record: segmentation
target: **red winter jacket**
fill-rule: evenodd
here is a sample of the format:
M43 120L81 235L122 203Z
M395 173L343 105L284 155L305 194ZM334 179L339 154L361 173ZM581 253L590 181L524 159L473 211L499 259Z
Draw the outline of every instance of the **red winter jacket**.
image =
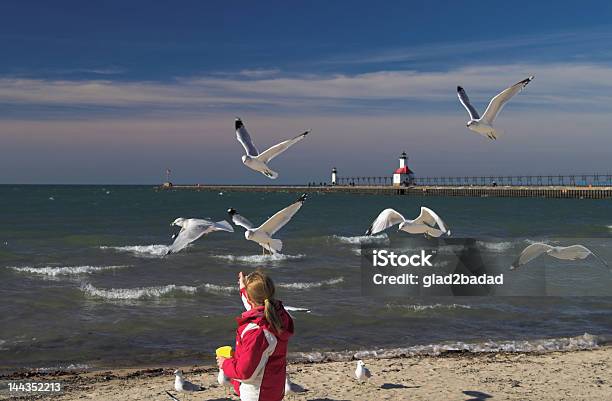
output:
M286 361L288 340L294 331L293 322L280 301L276 301L276 311L283 324L283 333L276 333L274 329L265 319L263 306L252 308L246 299L246 290L240 289L242 300L247 311L237 318L238 325L234 357L224 361L222 368L226 376L233 379L234 388L242 401L278 401L283 400L286 371Z

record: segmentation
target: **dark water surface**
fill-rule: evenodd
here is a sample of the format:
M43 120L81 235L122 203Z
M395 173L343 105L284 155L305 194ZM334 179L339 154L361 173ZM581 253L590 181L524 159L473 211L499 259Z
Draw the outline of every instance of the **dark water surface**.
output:
M524 341L580 336L587 332L596 336L612 334L612 297L574 297L537 299L529 297L469 297L434 299L371 298L361 296L359 249L366 229L382 208L391 207L416 218L422 204L434 209L451 227L454 237L480 238L488 252L511 261L532 240L582 236L602 257L612 261L612 204L608 200L409 197L335 194L312 194L300 212L277 236L284 241L283 256L263 258L257 244L245 240L239 227L235 233L213 233L177 255L162 256L175 230L168 224L177 217L226 218L227 207L233 207L257 224L297 198L295 193L225 193L185 191L155 191L150 187L52 186L0 186L0 371L24 367L39 368L158 364L211 360L215 347L233 343L236 316L242 311L236 288L237 272L263 266L270 271L279 288L279 297L287 305L311 309L311 313L295 312L297 332L290 351L314 355L319 351L368 350L466 342L485 347L492 344L519 350L529 346ZM593 286L593 275L602 274L592 257L579 263L540 258L529 269L558 264L560 277L567 273L576 286ZM568 347L568 342L552 340L552 346ZM405 234L389 230L389 237Z

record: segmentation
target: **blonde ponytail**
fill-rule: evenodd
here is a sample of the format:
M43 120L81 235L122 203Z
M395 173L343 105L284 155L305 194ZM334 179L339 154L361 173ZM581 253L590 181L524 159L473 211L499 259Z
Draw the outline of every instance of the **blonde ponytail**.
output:
M283 330L283 326L281 321L276 311L276 307L275 302L271 301L267 298L264 301L264 311L265 317L269 324L274 328L276 332L281 333Z
M274 300L275 288L272 279L259 269L246 276L245 283L246 290L249 300L257 305L264 306L264 315L267 321L274 329L277 333L281 333L284 328L281 320L276 310L276 301Z

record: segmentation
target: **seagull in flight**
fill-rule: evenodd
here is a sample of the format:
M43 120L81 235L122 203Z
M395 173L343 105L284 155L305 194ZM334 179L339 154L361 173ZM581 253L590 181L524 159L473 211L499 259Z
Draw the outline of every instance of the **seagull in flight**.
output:
M543 254L546 254L555 258L563 260L581 260L585 259L590 255L592 255L605 266L608 266L607 262L586 247L578 244L565 247L557 246L553 246L543 243L535 243L526 247L519 256L513 263L510 269L513 270L528 263Z
M203 219L187 218L178 218L170 225L182 227L179 233L173 236L174 240L173 244L168 249L167 254L176 253L185 248L189 244L195 241L201 237L215 231L221 231L234 232L233 227L225 220L215 222Z
M234 224L245 228L245 238L258 243L263 248L262 252L268 251L272 254L280 253L283 245L281 240L272 238L273 235L288 223L291 219L299 210L307 197L307 194L302 194L296 201L287 207L279 211L258 227L255 227L249 220L242 216L233 208L228 209L228 213Z
M461 86L457 86L457 91L458 97L461 103L466 109L471 120L467 122L468 129L496 141L499 131L493 127L493 123L496 117L508 101L534 79L534 75L527 78L511 86L492 98L482 117L480 117L477 111L472 105L465 91Z
M291 139L279 143L260 153L254 144L249 134L240 118L236 118L235 125L237 140L243 145L246 155L242 155L242 161L244 165L252 169L261 173L269 178L274 179L278 178L278 173L272 170L268 165L270 161L285 151L298 142L304 139L310 130L306 131L299 135Z
M398 230L404 231L411 234L423 234L427 237L439 237L445 234L450 235L450 231L446 225L438 215L432 210L426 207L421 207L421 213L416 219L412 220L407 219L395 210L390 208L383 210L374 221L366 232L368 236L374 235L392 226L399 224Z

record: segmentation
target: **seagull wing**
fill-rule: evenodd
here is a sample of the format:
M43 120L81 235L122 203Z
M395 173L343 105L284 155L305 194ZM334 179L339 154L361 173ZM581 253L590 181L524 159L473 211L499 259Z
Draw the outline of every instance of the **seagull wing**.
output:
M543 254L548 252L554 248L548 244L540 243L535 243L528 246L524 249L516 260L512 263L511 269L515 269L529 262Z
M248 230L254 228L254 227L253 223L241 215L240 215L236 213L231 215L231 220L232 218L233 223L244 228Z
M310 309L298 307L294 307L286 305L284 305L284 309L289 312L302 312L309 313L311 312Z
M177 253L191 243L195 241L204 235L214 231L224 231L233 232L233 228L226 221L214 222L202 219L189 219L187 223L183 227L175 239L173 243L169 248L169 253Z
M200 391L202 390L201 386L198 385L190 382L188 381L184 381L183 386L183 390L186 391L190 392L191 391Z
M600 262L605 266L608 267L607 262L592 251L588 248L582 245L577 244L566 247L558 247L559 251L558 253L562 259L576 260L581 259L579 260L586 259L590 255L592 255ZM552 256L558 257L556 255L551 253L551 257Z
M366 235L374 235L380 232L385 230L390 227L405 221L404 217L399 213L393 209L389 208L382 211L379 215L374 221L366 232Z
M282 142L278 144L271 147L260 154L257 159L264 163L267 163L273 159L298 142L304 139L308 135L310 131L305 131L305 132L291 139Z
M414 223L425 224L433 228L437 225L442 233L450 233L447 227L441 218L432 210L426 207L421 207L421 212L419 216L412 222Z
M502 109L507 102L515 95L521 91L534 77L530 76L506 89L491 99L490 103L484 113L482 118L490 124L492 124L497 115Z
M606 260L605 260L597 254L592 251L589 252L601 263L606 267L609 267L609 265Z
M266 232L269 236L273 235L285 225L286 225L302 206L308 194L302 194L294 203L283 209L278 212L270 218L259 227L256 229Z
M460 86L458 86L457 89L457 94L459 99L461 103L466 109L471 119L476 120L480 118L480 117L477 111L472 105L464 89Z
M251 137L240 119L236 119L235 123L236 135L237 139L242 145L245 151L248 156L255 157L259 155L259 152L256 147L252 141Z
M372 375L370 371L367 367L363 367L365 377L368 378L370 378Z

